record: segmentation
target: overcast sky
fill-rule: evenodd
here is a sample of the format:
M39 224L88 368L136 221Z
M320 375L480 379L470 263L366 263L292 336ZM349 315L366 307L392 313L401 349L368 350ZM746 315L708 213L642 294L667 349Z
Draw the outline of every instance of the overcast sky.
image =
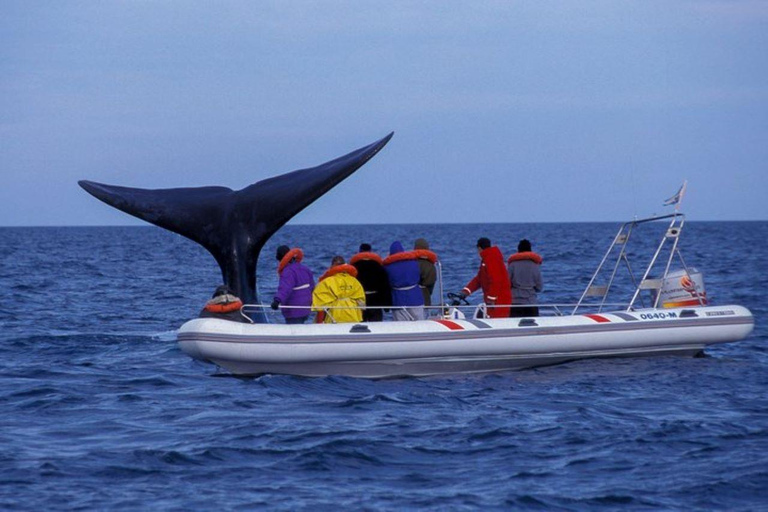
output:
M80 179L145 188L222 185L237 189L274 175L323 163L395 131L392 142L368 164L293 220L299 223L521 222L612 221L665 211L661 204L687 178L690 188L682 206L692 220L768 220L768 2L755 0L527 1L200 1L192 0L64 1L1 0L0 13L0 225L102 225L142 223L91 198L75 184Z

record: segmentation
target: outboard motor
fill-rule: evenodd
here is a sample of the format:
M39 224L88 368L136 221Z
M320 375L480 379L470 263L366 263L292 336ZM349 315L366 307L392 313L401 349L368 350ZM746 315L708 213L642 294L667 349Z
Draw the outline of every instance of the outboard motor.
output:
M677 270L669 273L662 283L660 291L660 298L659 305L663 308L672 308L690 306L708 305L702 273L694 268L690 268L688 273L683 269Z

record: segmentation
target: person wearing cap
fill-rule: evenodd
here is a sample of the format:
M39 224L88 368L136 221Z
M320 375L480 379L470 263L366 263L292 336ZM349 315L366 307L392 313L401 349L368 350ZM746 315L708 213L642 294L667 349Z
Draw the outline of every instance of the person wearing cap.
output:
M342 256L334 256L331 262L331 266L320 278L312 296L312 310L317 311L316 323L337 323L362 322L362 311L366 304L366 298L364 290L360 282L356 279L357 271L354 266L347 264Z
M397 321L425 320L424 299L419 286L420 274L416 254L412 251L405 251L400 241L396 241L391 244L389 256L384 260L383 264L388 276L390 286L392 290L392 305L393 317Z
M383 310L391 306L391 291L387 274L382 265L383 261L381 257L373 251L370 244L364 243L359 246L359 252L350 258L350 263L358 270L357 278L365 290L366 309L363 313L363 322L379 322L383 320Z
M418 238L414 244L414 252L416 255L420 273L419 286L423 296L424 306L428 307L431 306L431 298L435 285L437 277L437 273L435 265L438 259L436 254L430 250L428 242L423 238Z
M250 322L248 318L241 314L242 302L226 285L220 285L215 290L211 298L206 304L198 316L201 318L216 318L239 322Z
M535 305L537 301L537 293L541 292L543 288L542 278L540 268L542 261L542 256L532 251L530 240L524 239L518 243L517 253L512 254L507 261L509 275L513 297L513 305L522 305L526 307L512 307L510 317L534 317L539 315L539 309Z
M478 289L482 288L485 303L488 307L488 318L503 318L509 316L509 306L512 302L511 285L501 250L496 246L492 246L489 238L483 237L477 240L477 250L481 260L481 264L477 274L463 289L459 294L463 299Z
M271 305L272 310L281 309L286 324L301 324L305 322L311 313L312 295L314 288L314 280L312 271L301 263L304 254L300 248L291 248L282 244L276 251L276 258L279 262L277 270L279 277L278 288Z

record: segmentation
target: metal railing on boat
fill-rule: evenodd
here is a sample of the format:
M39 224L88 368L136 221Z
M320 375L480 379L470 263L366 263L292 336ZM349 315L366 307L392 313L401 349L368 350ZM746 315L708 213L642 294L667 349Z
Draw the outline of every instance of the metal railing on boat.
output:
M427 313L424 318L431 319L448 319L455 318L451 310L458 310L467 318L488 318L488 310L495 308L510 308L510 309L535 307L539 309L539 316L565 316L572 315L575 308L599 310L608 307L618 311L627 311L628 303L620 303L583 304L575 303L553 303L509 305L490 305L486 304L454 305L446 303L442 305L422 306ZM254 313L258 311L263 313L269 317L279 318L281 310L299 309L303 310L312 309L312 313L323 312L332 319L332 323L336 323L333 319L333 310L348 310L353 309L362 311L369 310L382 310L386 312L397 309L407 310L409 307L385 306L329 306L313 310L310 306L296 306L280 305L278 310L272 310L270 304L244 304L241 309L241 314L250 321L249 312Z
M692 272L686 264L677 245L685 223L685 215L679 212L670 214L632 220L621 225L612 242L576 303L501 305L496 306L487 304L471 305L454 303L431 306L421 306L429 313L426 318L454 318L452 311L460 311L465 318L488 318L488 310L495 307L512 308L538 308L540 316L555 316L578 315L580 310L588 309L600 313L607 309L615 311L631 311L648 308L642 292L646 291L650 293L650 308L655 309L659 307L665 281L668 277L673 260L678 257L686 276L690 276ZM670 220L657 247L641 278L637 279L628 258L628 245L637 226L666 220ZM629 290L632 295L628 303L607 302L608 296L614 286L618 271L622 264L627 268L632 286ZM277 313L268 304L246 304L241 309L241 315L251 321L248 312L261 313L268 317ZM393 306L349 306L325 307L320 309L333 320L333 309L355 309L366 310L379 309L387 311L399 309ZM667 243L671 244L661 277L651 277L652 272ZM446 296L450 299L452 294L446 294L443 288L442 266L439 260L436 265L438 279L435 291L442 302ZM691 279L692 293L698 303L703 306L707 304L705 292ZM619 248L619 252L614 263L608 269L608 279L602 284L597 283L615 248ZM280 309L310 309L312 306L292 306L280 305ZM597 298L597 302L593 303L586 302L589 297ZM472 311L469 316L464 311Z

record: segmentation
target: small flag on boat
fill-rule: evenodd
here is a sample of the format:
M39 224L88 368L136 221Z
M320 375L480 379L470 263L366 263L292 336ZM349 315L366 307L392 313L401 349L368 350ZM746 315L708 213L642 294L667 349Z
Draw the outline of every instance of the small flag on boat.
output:
M684 195L688 181L684 181L679 189L676 194L664 201L663 206L669 206L674 205L676 210L679 209L679 205Z

